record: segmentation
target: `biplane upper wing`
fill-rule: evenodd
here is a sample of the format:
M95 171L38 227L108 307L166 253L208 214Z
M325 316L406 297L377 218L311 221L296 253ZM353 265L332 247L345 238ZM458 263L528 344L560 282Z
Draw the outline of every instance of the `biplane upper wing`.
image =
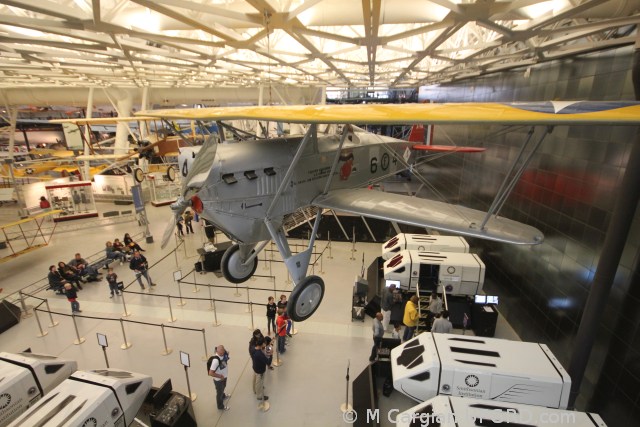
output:
M489 103L402 104L315 105L301 106L260 106L156 110L142 111L137 113L146 118L150 117L178 119L242 120L255 120L310 124L411 124L420 123L443 124L488 124L521 125L640 125L640 102L622 101L572 101L566 102L550 101L548 102Z
M411 225L436 229L441 231L508 243L529 245L541 243L543 239L543 233L535 228L501 217L492 217L481 231L479 227L486 214L485 212L441 202L409 196L366 189L344 189L331 191L324 195L318 196L311 204L323 208L333 209L353 214L379 219L398 222Z

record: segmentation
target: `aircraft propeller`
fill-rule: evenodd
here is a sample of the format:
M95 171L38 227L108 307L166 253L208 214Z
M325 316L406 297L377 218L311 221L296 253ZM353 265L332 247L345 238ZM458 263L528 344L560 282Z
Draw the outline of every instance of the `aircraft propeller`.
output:
M192 198L204 184L211 170L217 149L217 143L215 135L211 135L202 146L198 156L194 159L193 164L189 167L187 175L182 182L181 195L175 203L170 206L173 214L166 226L161 245L161 249L166 246L174 231L178 219L188 207L192 205Z

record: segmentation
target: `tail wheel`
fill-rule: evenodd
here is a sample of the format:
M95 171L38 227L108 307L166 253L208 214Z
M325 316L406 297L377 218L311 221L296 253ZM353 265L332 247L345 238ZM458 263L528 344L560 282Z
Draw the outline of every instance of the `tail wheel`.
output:
M241 254L239 244L235 244L227 249L224 254L221 261L221 268L224 278L232 283L242 283L249 279L256 271L258 260L256 256L252 262L243 266L244 260Z
M324 282L319 276L307 276L298 284L294 288L290 295L287 305L287 313L292 320L298 322L303 321L310 317L318 308L323 298L325 287Z

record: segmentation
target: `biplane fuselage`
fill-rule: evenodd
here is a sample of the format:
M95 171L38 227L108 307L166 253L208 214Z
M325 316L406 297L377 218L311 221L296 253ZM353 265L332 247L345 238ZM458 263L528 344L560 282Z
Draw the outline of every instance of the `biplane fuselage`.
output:
M228 235L234 241L249 244L272 239L265 224L265 216L291 164L302 137L291 137L278 139L223 143L218 146L215 159L206 182L197 194L203 204L202 216ZM398 159L409 160L411 143L396 139L363 132L349 132L340 151L339 159L327 190L362 187L375 180L404 169ZM299 208L311 205L314 199L324 192L340 143L340 135L323 136L319 134L317 139L309 141L284 190L271 211L270 219L277 228L281 225L285 215L295 212Z

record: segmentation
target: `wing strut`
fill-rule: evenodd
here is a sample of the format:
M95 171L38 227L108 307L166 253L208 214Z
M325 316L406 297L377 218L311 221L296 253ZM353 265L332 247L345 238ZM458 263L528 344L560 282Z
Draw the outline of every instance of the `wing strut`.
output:
M344 126L341 137L331 169L324 188L322 194L327 194L330 185L334 174L338 164L342 148L351 126Z
M530 162L533 156L546 136L550 134L553 130L553 126L547 126L545 130L528 154L523 158L525 150L530 143L534 132L534 127L531 128L525 141L499 189L479 228L482 231L492 215L497 215L527 166Z
M317 124L312 124L300 143L297 151L294 156L290 165L278 188L276 193L271 202L265 214L265 220L268 220L281 195L288 183L301 157L308 142L317 137Z

